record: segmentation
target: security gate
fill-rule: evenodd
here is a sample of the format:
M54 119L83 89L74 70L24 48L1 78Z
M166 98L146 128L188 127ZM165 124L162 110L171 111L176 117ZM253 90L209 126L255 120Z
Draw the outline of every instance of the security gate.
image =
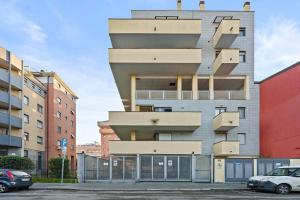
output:
M290 164L289 159L258 159L257 162L257 174L260 175L264 175L276 168L280 167L281 166L288 166Z
M226 159L225 170L225 181L228 182L243 182L247 181L249 177L253 176L253 159Z
M140 172L141 180L144 181L191 181L191 156L182 156L172 155L168 156L160 155L141 155L140 158Z

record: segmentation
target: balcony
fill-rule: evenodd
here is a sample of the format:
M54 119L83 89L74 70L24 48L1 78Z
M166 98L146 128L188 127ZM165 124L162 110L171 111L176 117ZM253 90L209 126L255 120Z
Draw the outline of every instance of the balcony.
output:
M209 91L198 91L198 100L209 100L210 96L210 95Z
M9 87L9 72L3 69L0 69L0 86L7 88ZM22 80L21 76L12 75L11 78L11 83L12 89L18 90L22 90Z
M13 136L0 134L0 146L13 147L21 148L22 146L22 138L20 137Z
M6 49L0 47L0 65L5 68L8 69L9 67L9 55L6 50ZM10 58L12 69L17 70L22 70L22 60L17 57L12 53L10 53Z
M8 128L9 126L9 118L11 116L7 113L0 112L0 127ZM21 129L22 127L22 119L18 117L12 116L11 117L11 127L13 128L17 128Z
M240 20L236 19L223 19L219 25L213 37L213 44L215 48L229 48L232 44L239 34L240 22Z
M201 112L109 112L109 120L111 128L117 133L121 140L129 140L130 136L130 131L135 130L136 134L137 140L148 140L154 138L154 134L161 131L170 132L175 131L188 132L192 132L201 126Z
M8 92L6 92L0 91L0 107L7 108L9 107L9 96ZM11 96L11 103L12 109L20 109L18 110L22 109L22 102L20 98L19 100L19 98L12 95Z
M213 146L213 152L215 156L232 156L239 155L239 141L220 141L222 142L215 143Z
M223 112L218 115L214 117L213 122L213 127L215 131L228 131L238 126L239 126L239 112Z
M196 46L201 34L201 20L167 20L145 19L109 19L109 32L113 48L180 48L192 48L196 47Z
M236 90L229 91L215 90L214 93L214 99L217 100L245 100L245 94L243 90L238 90L234 91Z
M174 155L183 154L202 154L202 142L200 141L109 141L109 153L112 154L167 154L176 154Z
M234 69L239 63L239 49L222 49L221 51L215 60L213 64L214 75L221 76L228 76Z
M145 100L176 100L177 98L177 91L165 90L137 90L136 93L136 99Z

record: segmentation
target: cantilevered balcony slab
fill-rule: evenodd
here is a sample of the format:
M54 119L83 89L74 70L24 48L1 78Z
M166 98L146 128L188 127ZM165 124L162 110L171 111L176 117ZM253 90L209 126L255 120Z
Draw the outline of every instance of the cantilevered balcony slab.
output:
M112 154L167 154L175 155L174 154L178 155L187 154L202 154L202 142L200 141L109 141L109 153Z
M202 31L201 24L201 20L185 20L183 19L175 20L144 19L109 19L109 32L113 48L192 48L196 47L198 41Z
M239 35L240 21L239 19L223 19L219 25L213 37L213 44L215 48L229 48L237 37Z
M4 68L9 68L9 60L11 65L11 66L13 70L22 70L22 60L20 59L12 53L9 54L5 48L0 47L0 66Z
M228 131L238 126L239 126L239 112L223 112L218 115L214 117L213 122L213 127L215 131Z
M190 133L192 132L201 126L201 112L109 112L109 122L112 129L117 133L121 140L129 140L131 131L135 131L137 140L149 140L154 139L154 134L160 132L166 132L170 133L177 132L186 132Z
M239 145L240 147L239 141L223 141L213 144L213 150L214 156L232 156L239 155Z
M0 107L5 108L9 108L9 94L8 92L0 91ZM15 96L11 95L10 94L11 105L12 109L16 109L21 110L22 108L22 103L21 99Z
M109 60L112 72L122 99L130 99L130 76L134 74L134 75L139 76L177 76L178 74L183 75L189 76L196 73L198 68L202 62L202 49L109 49Z
M234 69L239 63L239 49L222 49L221 51L215 60L213 64L214 75L219 76L228 76Z

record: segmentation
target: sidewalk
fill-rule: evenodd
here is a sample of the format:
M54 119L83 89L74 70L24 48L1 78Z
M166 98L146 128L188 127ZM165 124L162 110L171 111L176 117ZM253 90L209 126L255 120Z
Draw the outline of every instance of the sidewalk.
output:
M70 190L93 191L125 191L123 190L130 191L153 191L158 190L156 191L167 190L224 190L241 190L246 189L246 184L238 183L229 183L221 184L223 183L218 184L218 183L213 184L209 183L202 183L180 182L139 182L135 183L131 182L130 183L126 182L104 182L100 183L86 183L70 184L48 183L36 183L31 186L31 189L40 190Z

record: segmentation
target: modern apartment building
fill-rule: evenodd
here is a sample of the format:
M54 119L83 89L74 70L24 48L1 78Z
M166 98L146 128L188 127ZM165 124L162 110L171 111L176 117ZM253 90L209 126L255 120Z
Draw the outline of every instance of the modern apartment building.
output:
M47 112L46 121L47 126L46 135L46 161L54 157L62 156L61 146L60 143L62 138L66 138L68 142L67 152L66 156L70 161L70 168L73 172L76 168L76 101L78 98L76 94L69 87L55 72L39 71L41 72L33 72L33 75L45 86L47 90L46 107L46 114Z
M23 106L22 102L23 94L23 62L20 58L16 57L13 53L5 49L0 47L0 155L23 155L22 146L22 114L23 116L22 110Z
M34 162L36 167L36 171L45 169L45 154L46 132L46 110L46 97L47 91L44 85L37 79L33 75L30 71L25 69L24 78L24 98L23 100L24 124L23 128L24 132L24 157L28 157Z
M109 19L109 34L111 39L112 47L109 51L109 63L124 106L125 111L109 111L109 124L121 141L109 141L109 150L112 161L112 179L135 179L147 181L157 180L162 181L210 181L221 182L233 180L245 180L251 175L253 166L248 159L259 157L259 87L254 82L254 12L250 10L250 3L246 1L242 11L217 11L205 10L205 1L200 1L198 10L182 10L181 1L177 0L177 10L132 10L130 19ZM136 173L132 173L133 169L127 166L135 167ZM135 159L136 164L128 165ZM124 170L123 177L119 172Z
M99 123L98 121L99 132L101 136L101 157L105 159L107 159L109 156L109 141L116 141L120 140L116 133L113 131L109 125L109 122L107 121L100 121Z
M265 79L260 82L260 146L261 156L268 158L300 158L300 126L299 122L300 112L300 92L299 88L300 82L300 61L287 68Z

